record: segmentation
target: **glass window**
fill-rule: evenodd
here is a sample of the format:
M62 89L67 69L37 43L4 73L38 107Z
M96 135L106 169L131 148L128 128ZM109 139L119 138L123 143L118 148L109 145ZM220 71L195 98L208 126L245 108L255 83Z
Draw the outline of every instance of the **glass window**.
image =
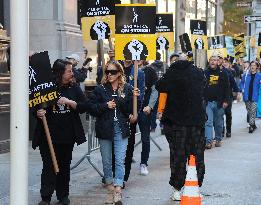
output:
M186 1L186 7L185 22L185 32L189 34L190 34L190 20L192 19L196 19L196 0L192 0L190 1Z
M197 19L204 20L206 20L206 0L197 0Z
M175 6L176 2L175 0L168 0L168 12L173 12L174 14L175 10Z

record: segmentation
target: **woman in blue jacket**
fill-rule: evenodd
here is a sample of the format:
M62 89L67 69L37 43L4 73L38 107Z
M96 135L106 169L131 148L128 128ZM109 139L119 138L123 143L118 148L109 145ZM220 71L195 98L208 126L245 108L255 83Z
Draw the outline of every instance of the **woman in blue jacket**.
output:
M105 74L100 85L96 87L90 99L91 106L90 114L96 117L96 125L95 123L96 136L99 140L102 159L104 176L108 191L106 202L106 204L122 204L121 199L122 198L121 189L123 185L124 175L124 161L128 142L128 138L130 135L129 121L132 111L132 103L133 95L138 96L138 88L133 91L132 87L126 81L123 68L117 61L111 61L107 63L105 70ZM114 146L115 164L115 177L113 177L112 164L112 146Z
M259 90L261 82L261 74L257 72L259 71L257 70L258 66L258 62L254 61L252 61L250 66L250 70L246 73L243 76L240 85L243 95L243 99L246 105L246 107L249 117L249 122L250 126L249 129L249 133L251 133L257 128L255 124L255 120L256 116L257 106L259 95Z

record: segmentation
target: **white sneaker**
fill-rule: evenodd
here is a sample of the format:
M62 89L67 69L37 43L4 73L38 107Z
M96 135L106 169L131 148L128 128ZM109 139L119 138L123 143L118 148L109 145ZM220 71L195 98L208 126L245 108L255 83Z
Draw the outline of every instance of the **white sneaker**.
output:
M171 199L174 201L180 201L181 199L181 191L177 190L173 187L171 188L173 189L172 192Z
M149 173L149 172L146 165L145 164L141 164L140 167L140 174L144 176L148 175Z

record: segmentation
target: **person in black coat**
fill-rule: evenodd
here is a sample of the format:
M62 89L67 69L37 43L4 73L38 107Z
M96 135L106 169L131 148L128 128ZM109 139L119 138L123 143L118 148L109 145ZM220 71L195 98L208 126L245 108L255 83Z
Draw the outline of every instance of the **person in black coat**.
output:
M124 161L128 142L128 138L130 135L130 124L129 120L132 116L132 103L133 95L138 96L138 88L133 91L132 87L126 81L123 68L117 61L111 61L107 63L101 85L98 85L90 97L90 114L96 117L95 129L96 131L96 136L99 140L102 159L104 176L108 191L106 202L106 204L121 204L121 200L122 196L121 189L123 185L124 175ZM112 146L114 147L115 165L115 177L113 177L112 164Z
M39 146L41 156L43 163L43 167L41 177L41 187L40 191L42 200L38 205L49 205L51 200L52 195L55 189L58 201L59 200L58 204L65 205L70 204L69 195L70 167L72 156L72 152L75 143L80 144L84 143L86 140L82 124L80 118L79 113L86 110L81 110L78 106L79 103L87 104L84 95L79 86L75 85L73 76L72 65L69 61L59 59L54 62L53 68L53 72L57 86L58 92L61 97L58 102L54 105L45 109L39 109L37 112L38 121L34 135L32 145L34 149ZM42 123L40 119L45 115L46 116L59 168L59 173L56 175L54 171L51 157ZM85 108L89 106L85 106Z
M187 160L192 153L196 158L197 173L199 182L199 186L201 186L203 181L205 171L204 158L205 143L204 128L206 117L204 102L204 88L206 80L205 81L204 73L190 62L186 60L179 60L171 65L167 72L163 76L156 84L156 89L161 93L167 93L167 101L161 121L163 125L165 134L169 144L170 150L170 161L171 175L169 183L173 188L173 192L171 198L174 200L180 200L181 196L181 190L184 185L186 176L186 166Z

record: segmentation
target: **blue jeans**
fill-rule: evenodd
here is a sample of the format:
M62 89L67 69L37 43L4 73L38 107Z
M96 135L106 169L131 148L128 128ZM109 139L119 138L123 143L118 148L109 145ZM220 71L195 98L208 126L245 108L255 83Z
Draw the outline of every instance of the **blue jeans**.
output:
M205 131L206 143L212 143L213 139L213 128L214 126L215 136L215 140L217 141L221 141L223 136L222 137L223 125L223 120L224 110L222 107L218 109L217 102L213 101L214 102L208 102L206 109L207 114L208 118L207 122L205 124Z
M123 138L122 135L119 124L118 122L114 122L114 145L115 165L115 176L113 180L112 163L112 141L110 140L99 139L101 155L102 157L103 170L106 184L114 184L114 186L123 186L124 174L125 174L124 163L128 141L128 138Z
M140 112L138 118L138 124L140 129L141 135L142 146L141 159L141 164L146 164L144 165L148 166L148 162L150 150L150 126L151 114L147 115L143 112Z
M159 99L158 99L152 111L151 116L151 126L150 124L151 128L152 129L156 129L157 125L156 121L157 117L157 113L159 101Z

